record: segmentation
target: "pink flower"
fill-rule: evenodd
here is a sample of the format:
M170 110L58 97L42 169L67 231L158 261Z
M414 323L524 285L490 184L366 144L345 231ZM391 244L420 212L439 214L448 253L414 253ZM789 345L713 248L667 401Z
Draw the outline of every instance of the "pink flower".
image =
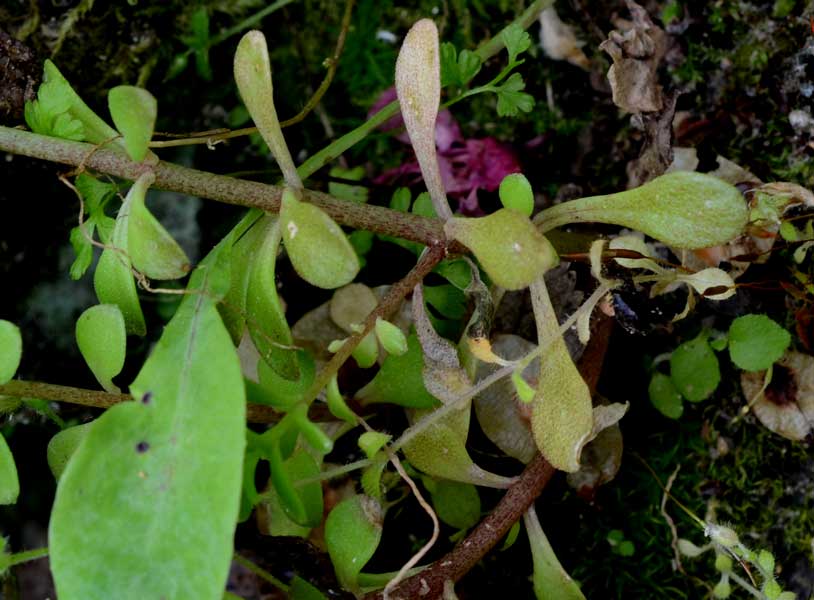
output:
M459 201L458 209L463 214L475 215L483 214L478 202L477 191L481 189L490 192L497 190L503 178L510 173L520 172L520 165L511 147L491 137L476 139L465 139L455 119L447 109L438 114L435 138L441 175L447 195ZM414 159L398 167L387 171L376 179L376 183L392 184L396 182L411 185L422 180L418 162ZM396 98L395 88L389 88L379 98L369 112L369 118ZM403 128L403 121L399 114L386 122L380 128L386 132ZM401 131L395 137L407 145L409 141L406 131Z

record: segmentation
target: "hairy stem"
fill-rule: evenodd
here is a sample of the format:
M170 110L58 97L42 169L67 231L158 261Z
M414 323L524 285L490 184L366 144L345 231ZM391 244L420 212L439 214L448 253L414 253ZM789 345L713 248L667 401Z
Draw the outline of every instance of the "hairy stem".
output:
M81 166L134 181L146 170L153 170L157 178L153 187L251 208L258 208L268 212L279 212L283 187L264 184L201 171L161 161L156 165L131 162L124 153L97 148L93 145L54 138L10 128L0 127L0 150L74 166ZM439 220L393 210L388 208L340 200L320 192L304 190L303 197L321 208L340 224L431 245L444 241L443 226Z

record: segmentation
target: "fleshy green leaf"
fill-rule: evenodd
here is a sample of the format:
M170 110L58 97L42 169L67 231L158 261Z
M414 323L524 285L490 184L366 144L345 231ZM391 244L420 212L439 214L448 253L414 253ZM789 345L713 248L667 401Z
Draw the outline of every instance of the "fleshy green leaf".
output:
M415 23L405 37L397 59L395 78L395 85L405 125L435 210L442 219L447 220L451 215L438 163L435 139L435 127L439 107L441 83L438 32L434 22L429 19L422 19Z
M649 398L654 407L665 416L674 419L679 419L683 413L683 403L681 394L679 393L670 377L662 373L654 373L648 387L648 392Z
M438 405L438 400L427 391L423 379L423 357L420 343L416 335L412 333L407 339L407 352L402 355L388 355L373 380L358 392L356 397L364 404L390 403L409 408L430 408Z
M540 224L544 231L569 223L588 222L610 223L637 230L676 248L695 249L723 244L740 235L748 219L747 206L739 190L730 184L711 175L685 171L677 171L660 176L640 187L610 195L589 197L565 202L543 211L535 217L535 222Z
M112 378L120 373L124 365L126 350L126 331L124 319L118 305L104 304L91 307L84 311L77 321L76 326L76 339L81 353L100 385L109 392L118 393L120 389L112 383Z
M266 216L263 221L255 225L255 244L252 252L246 299L247 324L250 335L262 359L283 378L295 381L299 375L297 356L291 347L293 342L290 330L278 295L275 275L277 255L281 238L279 219L273 216Z
M302 399L307 390L313 382L316 370L316 365L312 356L305 350L294 351L296 363L298 367L299 377L293 380L287 379L282 376L264 361L259 361L257 366L259 381L265 395L261 402L268 404L280 410L287 410Z
M553 247L543 235L539 233L528 218L519 212L511 209L503 208L485 217L477 218L454 217L445 223L445 232L447 236L464 244L473 252L491 279L498 285L510 290L522 289L558 263L558 258Z
M223 242L193 274L189 290L201 292L187 295L130 389L136 401L115 405L97 419L69 463L59 482L49 528L50 559L58 596L65 598L221 598L233 552L232 540L239 507L245 439L245 401L240 362L214 304L229 289L228 258Z
M357 425L357 418L355 414L347 405L338 387L337 377L335 376L330 380L326 389L326 398L329 410L337 418L344 420L353 425Z
M359 367L365 369L370 368L376 363L379 351L377 340L375 333L371 332L365 336L353 350L351 354Z
M670 359L671 377L676 389L688 400L692 402L699 402L709 397L716 389L720 381L720 372L718 360L706 338L706 333L698 337L682 344L673 352Z
M288 475L295 486L296 492L302 504L304 518L296 524L311 528L318 526L322 521L323 513L323 499L321 483L317 480L306 484L298 485L299 480L316 478L320 472L320 465L314 457L304 450L298 448L284 463ZM292 514L286 511L289 516Z
M389 354L402 355L406 353L408 348L406 338L403 332L394 324L381 318L377 318L375 326L375 334L382 346Z
M326 289L334 289L350 283L356 276L360 268L359 261L357 256L340 226L317 206L298 200L292 190L286 189L283 193L280 220L285 248L294 268L301 277L314 286Z
M146 89L125 85L112 88L108 93L108 105L113 122L116 127L123 136L126 150L131 159L140 163L146 156L148 152L148 145L152 137L157 113L157 101Z
M504 207L515 210L528 217L532 214L534 206L534 197L532 188L527 178L521 173L513 173L504 177L499 187L499 197Z
M536 600L586 600L578 586L562 567L541 527L533 508L524 514L524 522L530 543L534 568L532 578Z
M13 378L19 366L22 354L22 338L19 328L14 324L8 321L0 319L0 385L7 383Z
M94 422L93 421L88 423L77 425L63 430L56 434L49 442L47 449L47 462L55 479L59 480L66 468L70 459L86 436Z
M738 318L733 321L729 331L729 351L732 362L740 368L746 371L760 371L768 369L773 363L781 358L791 342L790 334L777 323L765 315L757 314L749 314Z
M580 455L583 447L591 435L593 427L592 395L573 362L563 338L560 334L558 321L542 277L531 285L531 294L539 341L539 346L543 349L537 391L532 407L532 431L538 447L546 459L556 468L570 472L576 472L580 466Z
M431 494L432 503L438 517L445 523L458 529L468 529L479 522L481 514L481 504L477 489L474 485L445 480L437 481Z
M12 454L4 437L0 434L0 505L14 504L17 500L20 490L19 482L16 465Z
M137 293L131 268L129 249L129 219L128 200L126 199L118 215L110 241L111 248L106 248L102 253L94 274L94 288L101 304L116 304L124 316L127 332L136 335L145 335L146 326ZM128 193L128 198L145 193L147 188L153 180L153 173L145 173L133 185Z
M384 510L378 501L367 496L357 495L342 501L336 505L326 519L325 528L325 542L339 581L346 588L353 591L358 589L357 579L361 570L375 552L381 537Z
M170 280L182 277L188 273L191 268L189 260L179 245L146 207L145 200L147 189L154 179L151 174L149 178L145 180L146 184L140 183L145 175L141 176L127 196L121 210L129 211L128 228L128 249L134 267L149 278L160 280Z

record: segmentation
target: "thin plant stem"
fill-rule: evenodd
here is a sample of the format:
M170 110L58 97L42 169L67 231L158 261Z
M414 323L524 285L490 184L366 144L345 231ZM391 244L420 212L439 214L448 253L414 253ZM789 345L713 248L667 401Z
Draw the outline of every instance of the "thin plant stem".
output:
M48 547L44 547L11 554L5 558L5 566L8 568L27 562L46 557L49 553Z
M398 307L402 300L446 256L446 248L442 245L434 245L427 249L416 264L406 276L391 286L374 310L369 314L360 330L348 338L325 366L317 374L313 383L303 397L306 402L312 402L327 385L340 368L351 355L356 346L372 331L378 318L388 319Z
M21 398L35 398L49 401L62 402L97 408L108 408L119 403L133 400L132 396L125 394L119 394L60 385L31 381L13 380L0 386L0 396L5 396ZM247 421L257 423L276 423L282 418L281 414L268 406L251 403L247 403Z
M233 561L238 564L244 567L259 577L285 592L289 592L289 586L278 579L264 569L237 553L233 554Z
M339 35L333 55L325 60L328 69L320 85L299 113L288 119L280 122L280 126L284 128L301 122L309 113L315 109L330 86L335 75L347 36L355 0L347 0ZM183 135L173 134L163 134L177 139L150 142L149 146L153 148L181 146L199 144L213 145L226 140L252 134L258 131L256 127L252 126L234 130L222 129ZM267 7L266 11L272 7ZM242 27L239 32L246 27Z

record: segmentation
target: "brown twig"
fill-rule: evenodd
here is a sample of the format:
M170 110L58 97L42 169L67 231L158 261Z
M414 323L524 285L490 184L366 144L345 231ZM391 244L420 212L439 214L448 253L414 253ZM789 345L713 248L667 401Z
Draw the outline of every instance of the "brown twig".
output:
M54 138L16 129L0 127L0 151L7 152L74 166L83 165L87 168L133 181L146 170L154 170L156 179L153 187L245 207L260 209L278 213L283 187L214 174L161 161L156 165L131 162L123 152L104 149L94 150L94 145ZM430 245L444 241L443 225L440 220L378 206L340 200L320 192L304 190L304 198L321 208L340 224L356 228ZM456 244L449 248L455 252L463 252L463 247Z
M538 453L527 466L516 482L511 486L492 512L457 546L450 552L423 571L405 580L390 595L391 600L420 598L430 600L441 597L445 582L459 580L483 558L522 516L540 494L556 470ZM602 315L596 323L592 337L578 364L580 372L592 393L595 391L608 345L613 320ZM379 600L383 597L381 591L366 595L366 600Z
M40 382L17 380L13 380L0 386L0 396L7 396L21 398L35 398L50 401L63 402L97 408L108 408L116 404L133 400L132 396L125 394L119 394ZM249 402L247 406L247 421L255 423L274 423L280 420L282 415L270 407Z
M446 256L446 249L443 243L431 245L407 275L391 286L374 310L369 314L360 330L349 337L326 365L317 374L313 383L305 395L305 399L310 402L325 388L331 379L350 356L356 347L374 328L378 318L387 319L394 313L403 299Z

